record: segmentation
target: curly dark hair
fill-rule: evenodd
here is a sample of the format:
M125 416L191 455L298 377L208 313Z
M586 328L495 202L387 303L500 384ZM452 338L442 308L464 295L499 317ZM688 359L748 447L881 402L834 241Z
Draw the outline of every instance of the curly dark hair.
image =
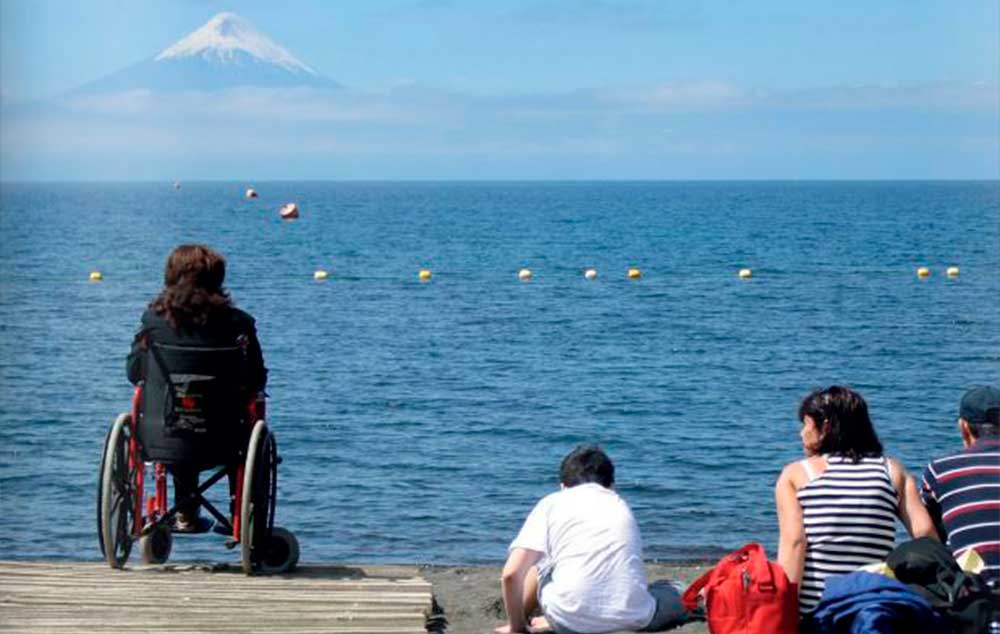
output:
M806 416L812 418L818 426L826 426L821 438L817 453L826 454L838 454L846 456L856 463L863 457L879 457L883 455L883 447L873 427L865 400L859 393L847 387L837 385L815 390L803 399L798 412L799 420L804 422Z
M194 328L205 325L214 314L230 307L232 303L228 293L222 286L225 278L226 263L223 256L207 246L198 244L185 244L177 247L168 255L164 275L164 287L160 294L150 302L149 308L158 314L165 316L170 325L177 330Z

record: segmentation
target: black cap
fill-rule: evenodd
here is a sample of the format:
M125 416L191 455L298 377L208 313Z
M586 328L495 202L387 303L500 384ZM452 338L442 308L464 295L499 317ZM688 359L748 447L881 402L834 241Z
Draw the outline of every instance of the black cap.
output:
M1000 425L1000 389L991 386L975 387L964 394L961 401L959 416L972 424Z

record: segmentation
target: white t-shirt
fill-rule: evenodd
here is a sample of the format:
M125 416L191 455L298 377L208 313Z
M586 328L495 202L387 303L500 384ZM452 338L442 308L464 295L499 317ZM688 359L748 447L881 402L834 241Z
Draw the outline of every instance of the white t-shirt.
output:
M621 630L639 630L652 620L656 605L648 591L638 527L629 507L614 491L595 483L587 483L547 495L535 505L510 547L529 549L544 554L539 563L540 576L550 574L550 580L542 586L540 600L546 615L565 628L584 634Z

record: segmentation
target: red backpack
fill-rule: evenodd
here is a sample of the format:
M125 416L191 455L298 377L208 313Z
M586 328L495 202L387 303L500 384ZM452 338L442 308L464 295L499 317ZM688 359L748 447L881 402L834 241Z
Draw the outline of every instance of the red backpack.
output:
M710 634L796 634L799 623L797 587L791 583L781 565L768 561L764 547L757 543L750 543L721 559L717 565L692 583L684 593L682 600L687 611L698 607L699 595L704 588L705 608Z

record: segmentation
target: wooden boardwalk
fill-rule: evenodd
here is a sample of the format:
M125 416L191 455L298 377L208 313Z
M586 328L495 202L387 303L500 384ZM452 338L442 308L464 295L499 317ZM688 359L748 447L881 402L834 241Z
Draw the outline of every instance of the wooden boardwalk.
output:
M413 566L302 566L289 575L246 577L237 567L223 566L176 565L137 567L118 572L101 563L0 561L0 632L87 634L158 631L173 634L211 632L329 634L424 634L429 623L442 627L432 616L432 587Z

